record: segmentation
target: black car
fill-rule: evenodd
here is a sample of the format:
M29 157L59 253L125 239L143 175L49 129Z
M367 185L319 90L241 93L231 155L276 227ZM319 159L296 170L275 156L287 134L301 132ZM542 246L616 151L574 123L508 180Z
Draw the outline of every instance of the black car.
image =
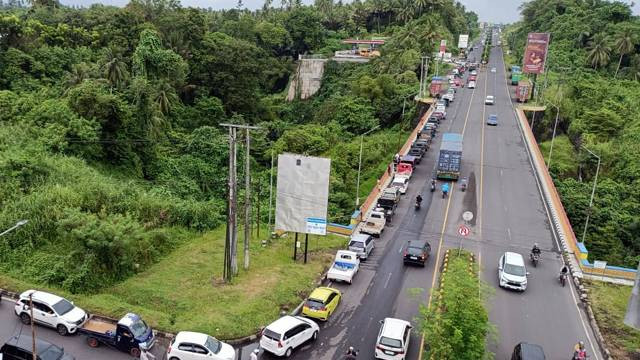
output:
M2 354L2 360L33 360L32 336L22 335L21 336L12 338L0 348L0 354ZM36 359L41 360L76 360L73 356L65 353L63 348L59 347L41 339L36 339L35 344L37 354Z
M425 241L415 240L417 241L408 241L404 251L403 258L404 264L416 264L424 267L430 253L431 249L430 244Z
M538 345L526 343L527 342L522 342L515 346L511 359L512 360L545 360L546 358L542 347Z

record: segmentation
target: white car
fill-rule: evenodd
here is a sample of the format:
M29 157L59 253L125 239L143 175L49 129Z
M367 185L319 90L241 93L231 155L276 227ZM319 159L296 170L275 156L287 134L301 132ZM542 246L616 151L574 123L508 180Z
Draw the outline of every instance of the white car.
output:
M449 102L453 102L454 101L454 97L453 93L448 92L447 94L442 95L442 99L445 99L449 101Z
M476 70L472 70L470 73L470 75L472 75L476 76L477 75L477 71Z
M202 360L206 359L213 360L234 360L236 356L234 348L232 346L222 342L208 335L196 332L180 331L171 342L167 350L167 359L172 360Z
M492 73L496 73L496 68L494 67L492 67L491 70Z
M505 288L522 291L525 291L527 286L527 277L528 273L526 269L523 256L521 254L512 252L505 252L503 256L500 258L498 266L498 274L499 286Z
M487 97L486 95L485 104L488 105L493 105L494 103L494 96L490 95L488 95Z
M335 257L334 262L327 273L327 280L342 281L351 284L356 273L358 272L360 263L357 253L346 250L338 250Z
M474 89L476 85L476 82L474 81L470 81L467 86L470 89Z
M392 183L391 183L390 187L393 187L397 188L402 195L406 194L407 189L409 184L409 179L407 176L401 175L396 175L393 179Z
M319 326L313 321L303 317L286 315L267 326L263 331L260 341L260 347L265 350L275 355L288 357L292 355L293 350L310 340L316 340L319 332Z
M385 318L384 320L380 321L381 325L377 338L375 350L375 359L392 360L404 360L409 347L410 335L412 327L408 321L392 318Z
M59 296L40 291L32 290L27 290L21 294L15 305L15 313L21 320L26 325L30 324L31 320L29 302L30 304L30 294L33 305L33 319L35 323L54 328L61 335L72 334L87 321L88 317L86 312L80 308L76 307L73 303Z

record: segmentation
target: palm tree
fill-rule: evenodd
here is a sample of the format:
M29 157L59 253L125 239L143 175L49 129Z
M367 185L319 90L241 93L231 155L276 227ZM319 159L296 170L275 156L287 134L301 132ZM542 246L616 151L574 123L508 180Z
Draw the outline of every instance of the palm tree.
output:
M622 62L623 56L630 53L634 50L636 41L635 37L635 33L630 30L632 29L625 29L616 35L616 39L614 45L615 50L620 54L619 61L614 75L614 79L616 78Z
M82 62L81 63L73 64L71 68L71 71L67 73L66 86L70 88L80 84L85 80L89 78L89 67L86 63Z
M405 23L412 19L415 13L415 5L413 0L400 0L397 4L395 11L397 15L397 19L404 23Z
M111 86L111 88L115 87L119 87L128 77L128 72L126 66L124 62L116 53L112 48L107 48L105 56L105 62L103 66L103 70L105 74L106 78L109 82Z
M154 100L159 111L164 115L168 115L172 108L175 103L179 101L174 88L166 81L161 81L157 86Z
M606 38L604 34L597 34L594 38L590 45L589 50L587 57L587 61L589 61L591 65L594 69L604 66L609 62L610 58L611 49L608 43L608 39Z

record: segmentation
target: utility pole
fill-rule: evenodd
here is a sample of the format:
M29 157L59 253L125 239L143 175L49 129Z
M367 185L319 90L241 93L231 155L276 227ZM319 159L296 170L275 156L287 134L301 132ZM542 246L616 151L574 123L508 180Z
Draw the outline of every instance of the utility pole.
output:
M273 179L273 175L274 155L272 151L271 154L271 165L270 170L269 191L269 199L268 220L268 229L269 233L268 235L269 237L272 230L271 227L272 203L272 199Z
M251 223L250 214L251 208L250 179L251 181L250 172L250 135L249 128L246 128L246 138L245 161L245 213L244 236L244 268L246 271L249 267L249 244L251 233Z
M30 321L32 340L32 360L37 360L36 342L36 338L33 313L33 309L32 292L29 296L30 317Z
M224 274L225 282L230 282L233 276L237 275L238 271L237 256L237 202L238 198L237 191L237 129L247 129L247 138L249 129L258 129L258 127L246 125L224 123L219 125L229 128L229 169L227 227L227 238L225 244L225 263ZM245 242L247 242L246 231L247 224L245 223ZM248 207L245 207L245 220L246 222L246 215ZM249 155L249 150L247 147L247 158ZM250 176L247 170L246 176ZM248 248L246 244L244 248ZM245 259L245 263L249 260Z

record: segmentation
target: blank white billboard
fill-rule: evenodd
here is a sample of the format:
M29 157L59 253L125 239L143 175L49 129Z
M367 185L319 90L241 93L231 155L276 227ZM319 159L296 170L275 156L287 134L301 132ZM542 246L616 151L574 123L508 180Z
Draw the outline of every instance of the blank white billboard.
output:
M459 35L458 46L459 48L463 48L466 49L468 46L469 35L467 34L461 34Z
M322 235L326 235L328 194L329 194L330 159L293 154L280 154L278 161L275 230Z

